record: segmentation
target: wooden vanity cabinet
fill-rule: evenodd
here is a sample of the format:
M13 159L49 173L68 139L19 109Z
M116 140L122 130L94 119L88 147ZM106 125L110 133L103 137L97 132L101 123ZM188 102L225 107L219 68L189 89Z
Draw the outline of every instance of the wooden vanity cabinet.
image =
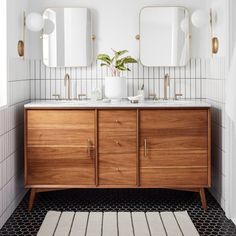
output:
M201 197L202 205L206 210L206 203L204 189L211 186L211 129L210 108L166 108L148 109L144 108L130 109L77 109L72 110L54 109L25 109L25 186L31 190L29 209L32 208L36 192L48 191L57 189L74 188L167 188L199 192Z
M208 124L208 110L190 110L192 109L184 110L171 110L165 109L167 110L140 110L140 185L145 187L192 188L210 187L209 153L208 152L210 148Z
M85 110L81 111L73 110L26 110L26 154L25 167L26 171L25 180L27 187L41 188L45 187L58 188L83 185L94 186L95 182L95 112L92 110Z

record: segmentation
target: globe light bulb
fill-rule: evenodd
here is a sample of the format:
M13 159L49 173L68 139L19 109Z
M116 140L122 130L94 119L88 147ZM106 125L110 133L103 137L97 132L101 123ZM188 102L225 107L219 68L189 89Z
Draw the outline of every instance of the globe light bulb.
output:
M31 13L26 17L26 25L29 30L34 32L38 32L42 30L44 26L44 21L43 16L38 13L33 13L35 12Z

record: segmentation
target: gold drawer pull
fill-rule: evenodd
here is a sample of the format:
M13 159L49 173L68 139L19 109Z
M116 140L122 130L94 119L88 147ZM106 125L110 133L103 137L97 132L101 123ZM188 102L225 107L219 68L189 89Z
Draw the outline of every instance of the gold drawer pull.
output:
M147 158L148 157L147 144L147 139L144 139L144 157Z
M118 124L120 124L122 123L118 120L116 120L114 121Z
M114 142L118 145L121 146L120 142L115 140Z
M117 173L118 172L120 172L122 171L118 168L116 168Z

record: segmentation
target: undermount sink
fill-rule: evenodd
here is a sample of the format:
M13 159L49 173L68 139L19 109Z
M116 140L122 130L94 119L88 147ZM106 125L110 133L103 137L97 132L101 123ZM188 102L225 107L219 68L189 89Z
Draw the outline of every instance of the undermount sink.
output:
M57 105L62 104L73 104L71 105L75 104L79 105L80 104L85 104L89 102L91 100L52 100L54 101L50 101L50 103L59 104Z
M176 105L180 105L189 104L196 103L196 101L194 100L146 100L145 103L153 103L164 104L173 105L171 104Z

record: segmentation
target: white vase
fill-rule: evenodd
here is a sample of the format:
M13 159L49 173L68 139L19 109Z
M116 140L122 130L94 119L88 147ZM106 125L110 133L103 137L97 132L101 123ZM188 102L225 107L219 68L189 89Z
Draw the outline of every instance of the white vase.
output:
M119 100L127 97L127 89L126 78L122 77L105 77L105 95L108 99L115 100Z

